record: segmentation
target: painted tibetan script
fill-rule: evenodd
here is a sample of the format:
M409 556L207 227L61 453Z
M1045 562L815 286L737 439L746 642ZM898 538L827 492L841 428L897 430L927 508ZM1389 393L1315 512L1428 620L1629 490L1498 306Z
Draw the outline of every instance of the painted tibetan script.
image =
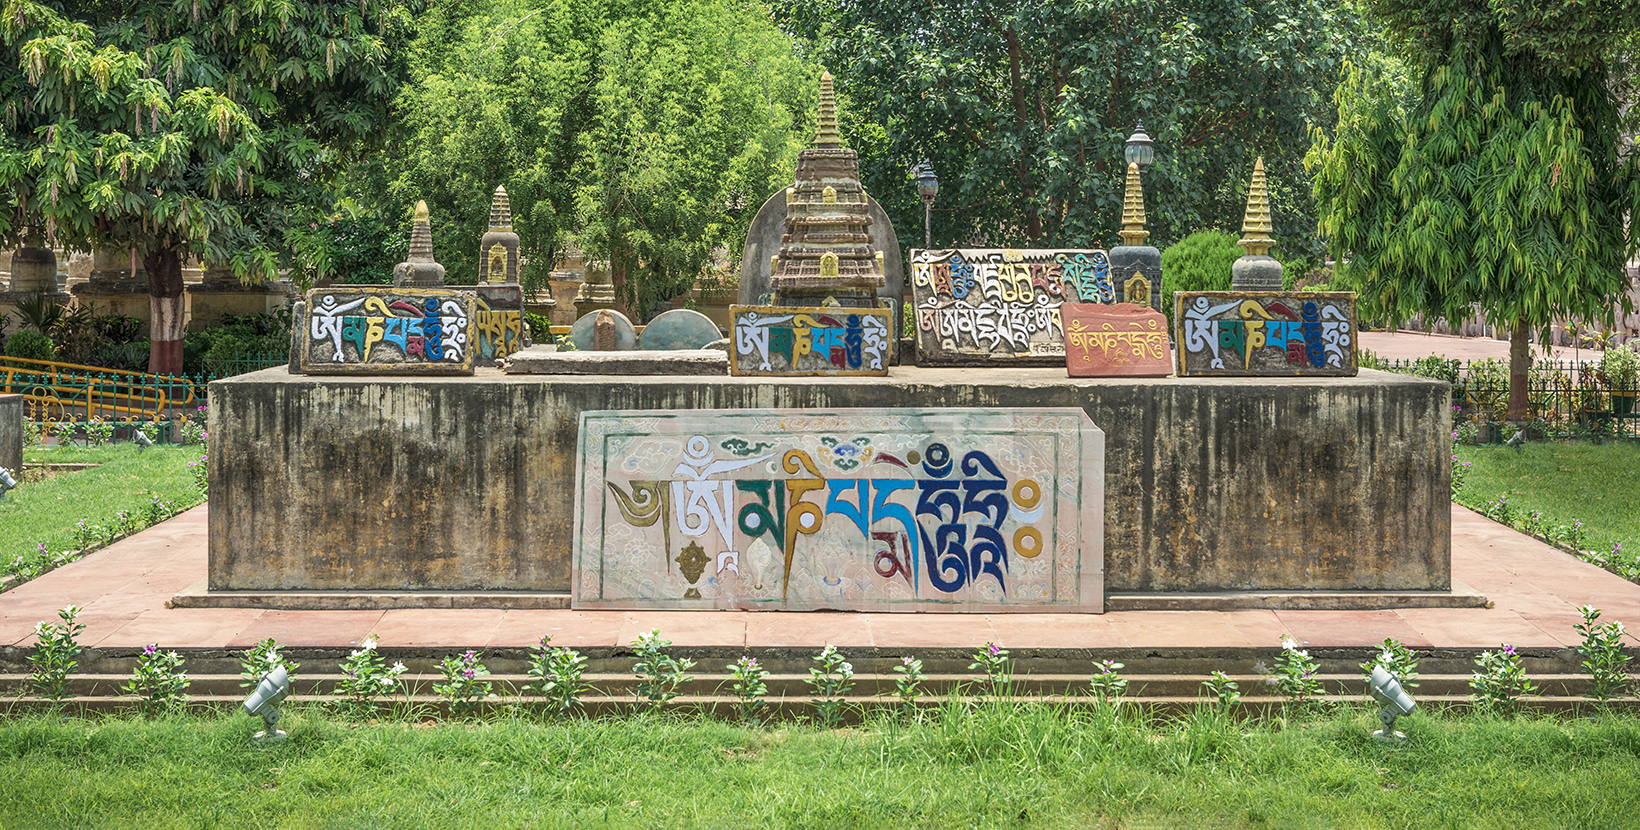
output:
M1121 303L1106 305L1067 302L1061 306L1066 328L1066 357L1068 376L1075 377L1130 376L1135 377L1164 377L1172 373L1168 331L1165 316L1144 305Z
M474 359L477 365L493 365L496 359L504 358L529 345L524 330L522 288L516 284L481 284L470 286L446 286L452 290L470 291L476 294L473 331L475 352Z
M1106 251L1100 250L955 249L947 250L913 250L911 263L918 362L938 365L1057 365L1063 362L1063 331L1059 309L1062 302L1111 303L1121 299Z
M1357 372L1355 294L1348 292L1180 292L1175 295L1178 375L1255 375L1274 376L1313 375L1354 376Z
M1103 610L1103 434L1079 408L1014 409L868 409L821 411L592 411L581 414L572 599L576 608L939 611Z
M737 375L816 375L835 376L887 374L891 348L892 312L886 309L856 308L793 308L732 306L731 311L731 373Z
M304 371L311 374L472 374L473 356L470 341L475 299L472 293L445 289L347 288L309 290L306 300Z

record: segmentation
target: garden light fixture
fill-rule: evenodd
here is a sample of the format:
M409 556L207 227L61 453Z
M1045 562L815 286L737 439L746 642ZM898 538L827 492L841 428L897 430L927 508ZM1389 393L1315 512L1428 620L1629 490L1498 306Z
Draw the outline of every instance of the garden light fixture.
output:
M276 706L290 694L291 686L286 669L283 665L279 665L261 679L258 685L241 707L246 714L262 717L266 727L264 731L256 733L252 738L259 743L266 744L280 743L286 739L287 733L276 728L280 716Z
M924 159L912 168L912 172L915 179L918 192L924 203L925 209L925 249L931 247L931 207L939 191L939 181L930 161Z
M1525 441L1524 429L1516 431L1514 435L1505 442L1508 447L1515 449L1518 453L1522 451L1522 446Z
M1397 679L1380 665L1374 665L1368 684L1371 695L1384 706L1380 713L1382 728L1372 734L1374 740L1386 743L1397 743L1405 738L1405 734L1394 730L1396 717L1414 714L1417 705L1406 693Z
M11 470L4 468L0 468L0 496L4 496L6 492L17 487L18 483Z
M154 441L147 436L145 432L137 429L133 440L139 447L139 452L154 445Z
M1145 132L1141 121L1136 126L1133 134L1128 137L1125 147L1125 159L1127 163L1139 165L1141 172L1151 164L1154 158L1154 149L1152 140Z

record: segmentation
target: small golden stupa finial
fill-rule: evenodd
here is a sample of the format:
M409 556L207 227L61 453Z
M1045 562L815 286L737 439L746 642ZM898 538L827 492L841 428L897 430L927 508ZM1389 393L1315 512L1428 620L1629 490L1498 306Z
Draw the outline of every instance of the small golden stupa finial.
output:
M1131 246L1141 245L1150 234L1144 227L1146 216L1138 165L1130 162L1127 167L1122 220L1123 227L1119 234L1124 245Z
M424 200L420 200L415 207L407 262L426 263L434 262L430 229L429 211Z
M494 193L489 221L489 230L512 232L512 227L509 198L504 185L498 185Z
M413 215L413 221L418 222L424 222L429 221L429 211L425 200L418 200Z
M823 71L820 81L817 136L815 146L819 148L838 148L842 146L842 141L838 126L838 121L832 75L827 71Z
M1270 235L1273 230L1270 207L1262 157L1256 161L1249 189L1248 200L1242 228L1243 237L1238 241L1249 256L1266 256L1276 241Z

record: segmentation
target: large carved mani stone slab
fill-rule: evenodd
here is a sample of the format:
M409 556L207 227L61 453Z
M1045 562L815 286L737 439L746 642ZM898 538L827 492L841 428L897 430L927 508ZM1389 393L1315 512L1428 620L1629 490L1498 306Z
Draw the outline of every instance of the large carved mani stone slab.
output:
M1355 376L1358 370L1356 338L1355 296L1353 292L1179 292L1175 293L1176 359L1179 376Z
M919 365L986 366L1056 366L1064 364L1064 340L1060 306L1062 302L1111 303L1120 299L1105 250L978 249L923 250L912 250L911 268L918 361Z
M354 375L412 374L417 375L473 375L474 349L471 342L476 298L472 292L432 289L347 287L309 290L306 299L301 367L307 374Z
M886 376L891 355L892 311L881 308L803 308L746 306L731 306L730 371L736 376Z
M1065 346L1068 375L1073 377L1165 377L1172 373L1168 328L1165 316L1145 306L1129 303L1107 305L1064 303L1061 307L1065 328Z
M695 609L1022 612L1048 610L1103 611L1104 435L1079 408L907 409L586 411L580 419L571 606L588 609Z

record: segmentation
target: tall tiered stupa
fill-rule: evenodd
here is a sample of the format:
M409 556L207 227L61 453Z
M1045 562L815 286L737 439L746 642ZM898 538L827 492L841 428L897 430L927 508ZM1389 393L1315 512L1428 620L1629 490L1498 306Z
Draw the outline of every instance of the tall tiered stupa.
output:
M1281 291L1283 282L1283 270L1279 261L1269 256L1268 252L1275 242L1271 235L1273 227L1263 162L1260 156L1256 161L1249 189L1249 193L1242 231L1244 235L1238 242L1246 253L1235 261L1232 268L1232 291Z
M799 153L795 183L786 190L787 214L780 252L771 260L771 282L777 306L814 307L833 303L849 307L875 307L877 290L885 284L882 252L874 244L865 191L860 183L857 151L843 147L838 125L832 75L823 72L820 82L818 126L815 146Z
M508 195L503 185L498 185L494 192L487 231L480 240L478 284L518 284L520 239L513 229Z

